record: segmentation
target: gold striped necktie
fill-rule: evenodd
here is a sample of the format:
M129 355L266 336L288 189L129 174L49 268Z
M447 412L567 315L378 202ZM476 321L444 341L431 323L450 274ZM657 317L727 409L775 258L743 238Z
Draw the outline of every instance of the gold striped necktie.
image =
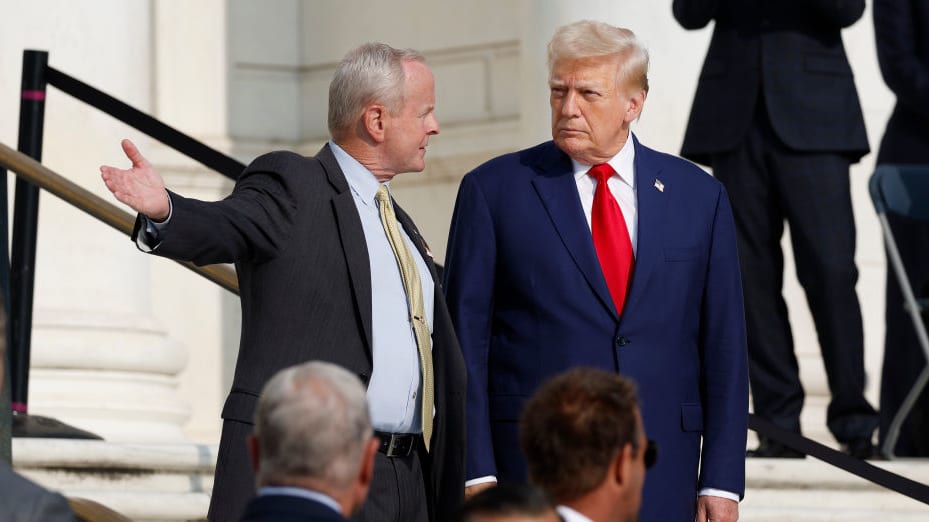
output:
M425 313L421 282L415 261L402 236L386 185L380 185L376 195L381 221L401 272L401 276L408 301L409 312L419 354L423 388L421 396L421 413L423 434L426 450L429 451L433 425L433 409L434 389L431 338Z

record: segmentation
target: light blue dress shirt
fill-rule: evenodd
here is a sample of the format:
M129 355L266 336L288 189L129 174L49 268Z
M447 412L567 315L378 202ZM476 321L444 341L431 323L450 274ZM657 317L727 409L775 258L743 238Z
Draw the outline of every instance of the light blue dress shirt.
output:
M418 349L410 321L409 307L399 267L382 224L375 196L380 184L371 172L332 141L328 143L348 182L364 231L371 271L372 305L373 370L366 393L375 430L396 433L421 433L422 429L420 405L421 377ZM400 227L404 240L417 263L430 335L433 330L434 284L427 266L406 231Z

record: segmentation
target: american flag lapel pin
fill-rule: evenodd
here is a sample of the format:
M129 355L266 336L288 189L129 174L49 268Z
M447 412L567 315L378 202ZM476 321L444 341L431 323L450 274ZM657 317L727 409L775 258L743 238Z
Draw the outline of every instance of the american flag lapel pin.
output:
M665 187L663 183L658 179L656 179L654 183L654 186L658 191L663 192Z

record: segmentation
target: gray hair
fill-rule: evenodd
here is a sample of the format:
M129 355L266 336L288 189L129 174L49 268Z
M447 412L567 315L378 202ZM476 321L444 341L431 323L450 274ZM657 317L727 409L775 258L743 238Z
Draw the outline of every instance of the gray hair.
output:
M550 73L557 61L599 57L616 56L619 63L617 82L621 84L629 81L648 92L648 77L649 58L647 49L631 30L617 27L598 21L585 20L562 26L557 29L548 46L548 65Z
M329 89L329 102L328 125L330 133L334 138L340 137L355 124L365 106L373 102L381 102L392 112L400 110L403 104L405 75L402 64L407 61L425 62L423 55L413 49L397 49L382 43L366 43L348 52L338 65Z
M254 433L258 440L260 455L258 483L262 485L287 483L288 478L311 478L321 480L337 489L349 487L360 467L364 449L373 432L364 388L359 379L350 372L334 364L315 361L287 368L277 373L264 387L256 409Z

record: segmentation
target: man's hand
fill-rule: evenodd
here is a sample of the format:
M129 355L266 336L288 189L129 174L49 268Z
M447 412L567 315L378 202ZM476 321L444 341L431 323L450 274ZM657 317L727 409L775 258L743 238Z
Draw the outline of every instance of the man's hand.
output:
M696 522L736 522L738 519L738 502L725 498L706 495L698 497L696 517Z
M482 491L490 488L496 485L496 482L485 482L466 487L465 490L465 500Z
M163 221L169 217L170 207L163 180L142 155L131 141L124 139L121 143L124 152L132 163L131 169L125 170L107 166L100 166L101 176L107 187L119 201L129 206L135 211L144 215L157 222Z

